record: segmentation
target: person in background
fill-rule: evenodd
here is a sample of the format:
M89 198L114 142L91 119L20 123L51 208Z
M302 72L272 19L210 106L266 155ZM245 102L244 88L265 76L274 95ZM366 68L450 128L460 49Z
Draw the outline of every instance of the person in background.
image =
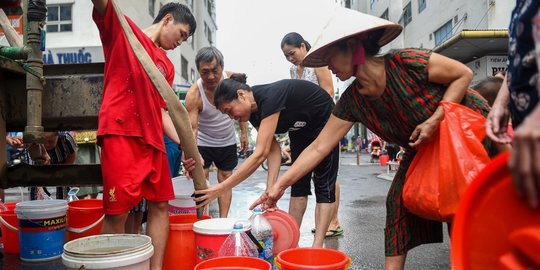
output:
M531 207L538 209L540 205L540 159L540 113L538 73L538 60L535 56L535 41L533 37L533 30L540 31L540 19L537 15L540 9L540 1L517 0L516 5L512 13L509 29L509 37L508 66L506 75L486 121L486 130L487 136L497 143L505 144L512 143L512 150L508 163L518 194L525 198ZM514 130L513 139L509 133L508 124L511 119ZM536 50L540 49L539 41L537 39Z
M161 270L169 229L168 200L174 199L174 195L163 136L166 135L179 145L180 141L168 112L166 104L149 78L130 45L114 9L112 1L106 0L92 0L94 8L92 17L99 31L105 58L104 87L103 96L98 119L98 143L101 147L101 164L103 179L103 197L105 217L103 223L102 233L124 233L128 211L145 198L148 203L148 218L147 233L152 239L154 253L150 259L150 270ZM126 18L133 33L170 85L174 78L174 66L165 53L166 50L173 50L189 38L196 31L196 20L188 7L180 3L170 2L161 7L151 26L141 30L131 19ZM191 159L184 162L185 167L194 167L195 161Z
M492 106L495 100L504 80L504 76L502 79L500 76L491 76L482 80L475 85L471 87L472 89L476 91L481 95L487 100L489 105Z
M35 144L29 147L29 151L33 151L33 148L40 148L40 151L44 154L40 157L45 161L41 165L59 164L66 165L74 164L77 156L77 145L71 134L67 132L45 132L44 136L45 140L45 144ZM44 187L32 187L30 190L30 194L31 200L42 199L51 195L51 193ZM67 193L70 189L67 187L56 187L56 199L67 199Z
M442 101L460 103L483 115L487 115L489 107L486 101L468 87L472 79L472 72L463 64L426 49L403 49L391 51L385 55L378 56L379 48L394 39L401 31L401 26L373 16L344 9L343 13L338 14L322 34L316 49L312 49L302 63L306 66L327 66L342 82L354 76L355 80L344 92L337 103L327 123L316 139L302 153L287 172L280 177L251 207L262 205L263 209L275 209L277 200L283 196L285 189L296 182L300 177L310 170L339 143L340 139L351 129L355 122L360 122L384 141L395 143L405 148L406 152L389 190L386 203L387 210L385 233L385 269L404 269L406 256L409 251L418 245L442 241L442 223L421 218L409 212L402 202L402 191L406 173L416 153L416 149L429 141L437 130L444 116L444 108L438 105ZM330 31L340 26L344 31L336 32ZM492 144L486 141L485 147L491 148Z
M186 96L185 106L189 114L195 138L197 138L197 143L199 151L204 161L204 170L207 181L209 178L209 171L213 162L217 168L217 178L219 184L232 175L233 169L238 165L238 159L235 130L234 125L235 121L219 111L214 105L214 97L217 85L225 78L241 74L224 71L224 58L221 52L215 47L205 47L200 49L195 57L195 63L201 78L194 84L190 88ZM232 189L222 193L218 199L219 209L219 217L224 218L228 216L232 198ZM239 137L242 151L245 152L248 146L248 140L246 122L239 122L241 133Z
M302 61L311 48L310 43L303 38L299 33L291 32L284 36L281 42L281 48L284 55L287 60L292 63L290 70L291 79L300 79L309 81L318 85L328 93L333 100L334 97L334 88L330 70L326 66L314 68L310 67L306 67L302 65ZM343 230L340 224L338 216L340 196L340 188L339 181L336 181L336 199L335 208L331 223L326 235L328 237L338 236L343 234ZM303 198L294 198L300 200L307 205L307 197ZM315 233L314 228L311 232Z

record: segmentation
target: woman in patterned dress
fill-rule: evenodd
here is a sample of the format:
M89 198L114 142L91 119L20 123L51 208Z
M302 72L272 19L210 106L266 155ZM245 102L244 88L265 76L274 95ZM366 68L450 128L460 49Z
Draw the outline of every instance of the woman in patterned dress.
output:
M443 108L438 106L440 101L460 103L484 115L490 111L487 102L477 93L468 89L473 76L471 70L459 62L425 49L405 49L394 51L382 56L376 56L381 46L389 41L384 28L377 27L330 41L309 53L304 60L305 66L327 66L340 80L344 81L354 76L355 80L342 95L326 125L312 144L305 149L290 169L275 182L251 207L261 204L264 209L273 209L286 188L291 185L331 150L351 128L355 122L360 122L385 141L397 144L405 149L405 154L388 193L385 234L386 269L403 269L407 252L420 244L442 242L442 223L421 218L409 212L402 203L402 190L407 170L416 152L416 148L429 141L437 130L444 116Z

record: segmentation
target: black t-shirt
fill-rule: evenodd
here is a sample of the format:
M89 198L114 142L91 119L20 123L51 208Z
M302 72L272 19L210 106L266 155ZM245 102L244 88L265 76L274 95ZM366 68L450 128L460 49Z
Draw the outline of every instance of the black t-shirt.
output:
M312 138L316 137L328 119L332 111L334 104L331 98L326 91L315 84L304 80L299 80L287 79L268 84L253 86L252 89L258 109L256 112L252 113L249 121L253 126L258 127L263 119L277 112L281 112L279 118L275 133L283 133L288 131L290 135L296 136L301 135Z

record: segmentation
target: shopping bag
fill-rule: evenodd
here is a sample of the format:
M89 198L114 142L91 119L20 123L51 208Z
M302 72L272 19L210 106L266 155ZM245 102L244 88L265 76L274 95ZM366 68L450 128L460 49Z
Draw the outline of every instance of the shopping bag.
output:
M419 148L407 172L402 195L405 207L414 214L424 218L439 221L451 221L457 209L459 203L468 185L481 170L489 163L490 159L482 144L482 140L485 136L485 118L480 114L460 104L445 102L441 102L445 113L444 119L440 124L439 129L432 141Z

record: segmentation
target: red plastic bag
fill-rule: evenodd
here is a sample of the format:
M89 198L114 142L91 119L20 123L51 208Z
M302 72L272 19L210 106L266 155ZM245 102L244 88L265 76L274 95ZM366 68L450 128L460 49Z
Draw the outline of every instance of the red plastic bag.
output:
M457 209L466 188L474 178L491 160L482 144L482 140L485 136L485 118L478 113L462 105L448 102L441 102L445 113L444 119L440 124L439 130L431 141L419 149L407 172L402 195L405 207L414 214L427 219L442 221L451 221Z

